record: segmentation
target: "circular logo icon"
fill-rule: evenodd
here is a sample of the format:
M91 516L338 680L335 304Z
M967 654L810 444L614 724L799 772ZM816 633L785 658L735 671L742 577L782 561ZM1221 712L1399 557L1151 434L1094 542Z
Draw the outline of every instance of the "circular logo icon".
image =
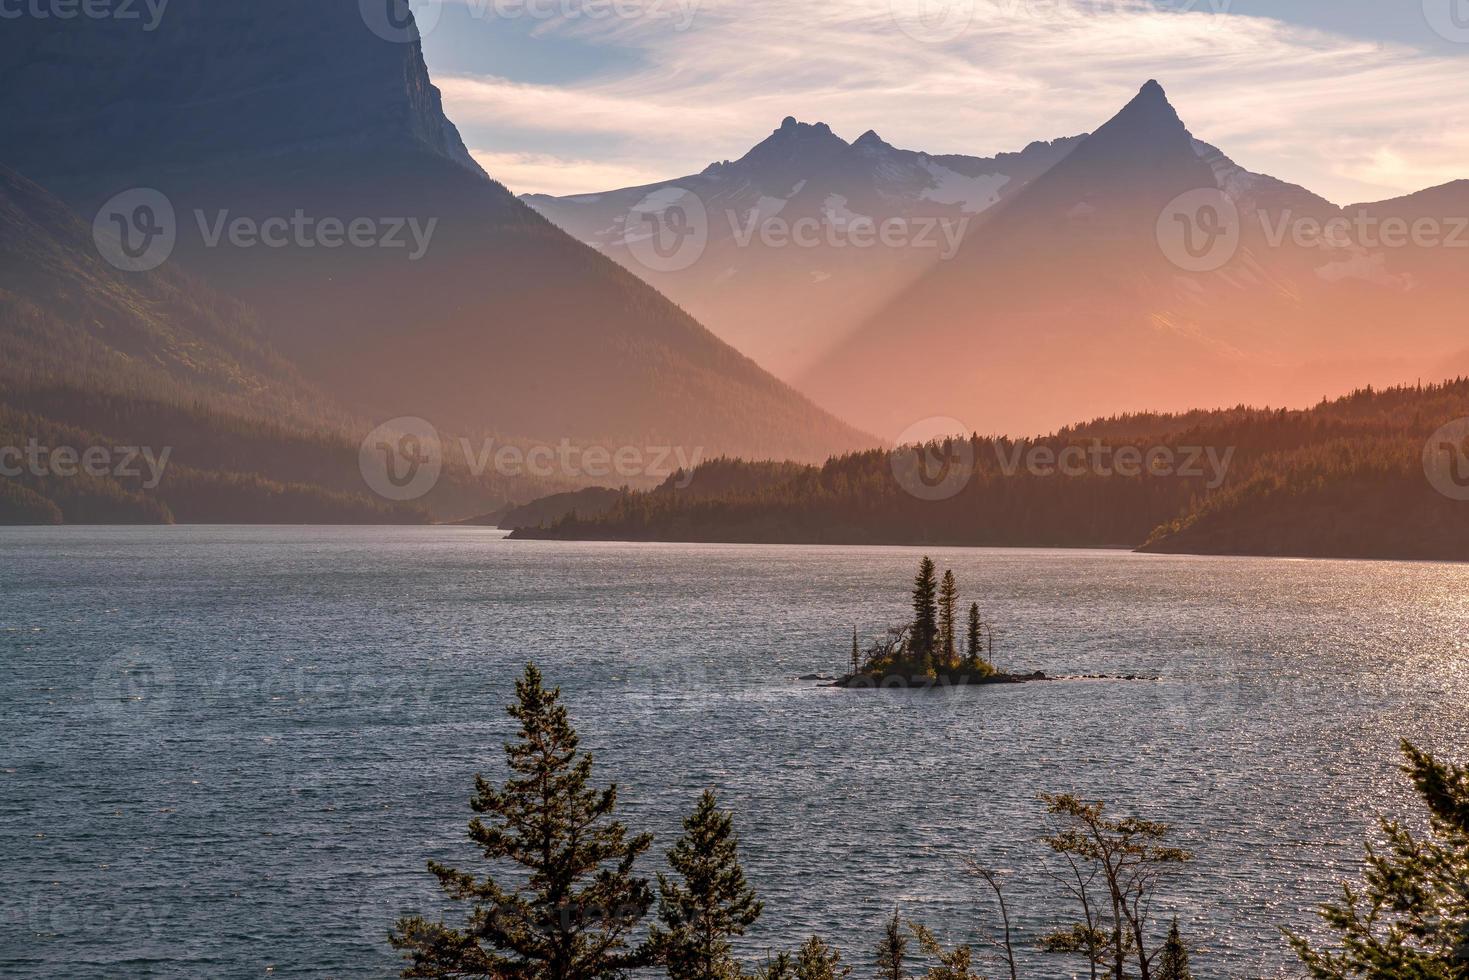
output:
M432 32L438 24L442 14L443 0L359 0L360 13L365 24L374 34L386 41L405 44L417 42Z
M708 243L709 233L708 213L701 199L691 191L674 187L651 192L631 209L625 218L623 240L634 258L649 270L661 272L675 272L689 268L701 257Z
M94 675L92 690L93 701L99 713L111 719L133 723L154 724L166 715L173 702L176 681L170 660L161 653L132 647L106 660Z
M441 474L443 458L441 441L434 426L420 417L400 417L385 423L371 432L362 442L359 454L360 470L367 485L377 494L387 500L403 502L421 498L433 489Z
M895 447L889 455L891 469L898 485L911 495L924 501L937 501L949 499L959 494L972 479L975 469L975 454L969 428L959 421L949 417L933 417L919 422L909 427L894 440Z
M928 44L939 44L958 38L969 29L975 14L975 0L889 0L891 16L901 31L918 42Z
M170 200L160 191L148 188L134 188L114 196L98 211L93 224L93 239L100 255L117 269L128 272L146 272L159 268L171 255L177 242L177 224L175 210Z
M1202 188L1179 195L1164 208L1157 221L1156 237L1163 254L1176 266L1188 272L1201 273L1217 271L1231 261L1239 248L1241 233L1241 223L1237 206L1229 196L1217 188Z
M1459 501L1469 501L1469 418L1460 418L1442 427L1431 436L1424 448L1423 459L1424 471L1431 485L1443 496Z
M1424 15L1429 26L1439 35L1447 40L1457 43L1469 43L1469 3L1464 0L1423 0Z

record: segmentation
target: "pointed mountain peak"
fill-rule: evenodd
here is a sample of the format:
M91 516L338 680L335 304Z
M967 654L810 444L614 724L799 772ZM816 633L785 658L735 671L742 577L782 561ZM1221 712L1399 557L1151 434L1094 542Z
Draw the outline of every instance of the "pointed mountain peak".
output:
M1182 137L1188 137L1188 130L1169 101L1163 87L1156 81L1149 80L1126 106L1091 137L1091 141L1117 139L1146 142L1175 141Z
M879 150L892 148L892 146L881 138L875 131L870 129L865 132L852 144L854 148Z

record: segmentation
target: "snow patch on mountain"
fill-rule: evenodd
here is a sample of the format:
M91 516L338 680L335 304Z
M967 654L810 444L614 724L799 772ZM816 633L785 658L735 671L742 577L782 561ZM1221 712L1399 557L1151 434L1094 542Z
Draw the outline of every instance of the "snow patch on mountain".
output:
M940 204L959 205L965 213L977 214L989 209L999 202L1001 189L1012 180L1007 174L982 174L972 177L966 176L927 159L923 165L935 183L921 193L921 199Z

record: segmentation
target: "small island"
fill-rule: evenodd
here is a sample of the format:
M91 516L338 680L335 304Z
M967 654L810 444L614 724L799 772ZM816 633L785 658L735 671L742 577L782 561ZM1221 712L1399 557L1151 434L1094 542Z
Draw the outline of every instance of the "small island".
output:
M1000 672L994 664L994 632L992 624L982 616L977 603L970 603L962 653L957 638L959 596L957 582L951 569L939 580L934 562L925 555L920 564L912 592L913 622L890 629L861 653L856 628L852 631L851 672L830 686L853 689L929 688L989 684L1009 684L1050 679L1044 673L1016 674Z

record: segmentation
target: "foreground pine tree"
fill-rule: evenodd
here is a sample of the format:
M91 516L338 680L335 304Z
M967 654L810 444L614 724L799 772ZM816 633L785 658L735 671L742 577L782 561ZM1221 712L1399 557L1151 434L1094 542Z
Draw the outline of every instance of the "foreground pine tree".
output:
M908 940L899 912L896 908L892 917L885 923L883 935L876 949L876 960L879 980L906 980L905 963Z
M714 794L706 789L692 815L684 821L685 834L668 853L669 866L684 880L681 884L659 874L659 916L665 928L653 927L650 946L658 962L665 967L671 980L735 980L743 974L734 958L730 938L742 935L759 917L763 907L746 881L739 862L731 815L718 810Z
M1428 811L1430 837L1420 840L1396 821L1382 820L1385 848L1368 844L1363 885L1360 890L1346 884L1341 902L1323 905L1321 916L1339 938L1338 948L1318 951L1304 938L1288 932L1290 942L1314 979L1323 980L1364 977L1422 980L1469 980L1469 767L1443 763L1404 740L1405 770Z
M1183 943L1176 918L1175 917L1161 952L1156 980L1194 980L1190 969L1187 948Z
M518 740L504 747L512 776L499 790L478 776L471 806L477 815L469 824L469 835L489 862L519 866L523 883L509 890L488 876L481 879L431 861L429 867L450 899L472 903L472 910L462 931L417 917L400 919L389 941L411 961L403 977L492 977L522 980L610 980L648 962L648 954L629 947L629 935L653 904L649 882L634 875L634 863L651 846L651 835L630 836L625 826L613 818L617 797L616 785L600 790L591 787L592 756L578 751L578 736L569 723L558 690L545 691L539 671L531 664L516 685L517 703L507 710L521 724Z

